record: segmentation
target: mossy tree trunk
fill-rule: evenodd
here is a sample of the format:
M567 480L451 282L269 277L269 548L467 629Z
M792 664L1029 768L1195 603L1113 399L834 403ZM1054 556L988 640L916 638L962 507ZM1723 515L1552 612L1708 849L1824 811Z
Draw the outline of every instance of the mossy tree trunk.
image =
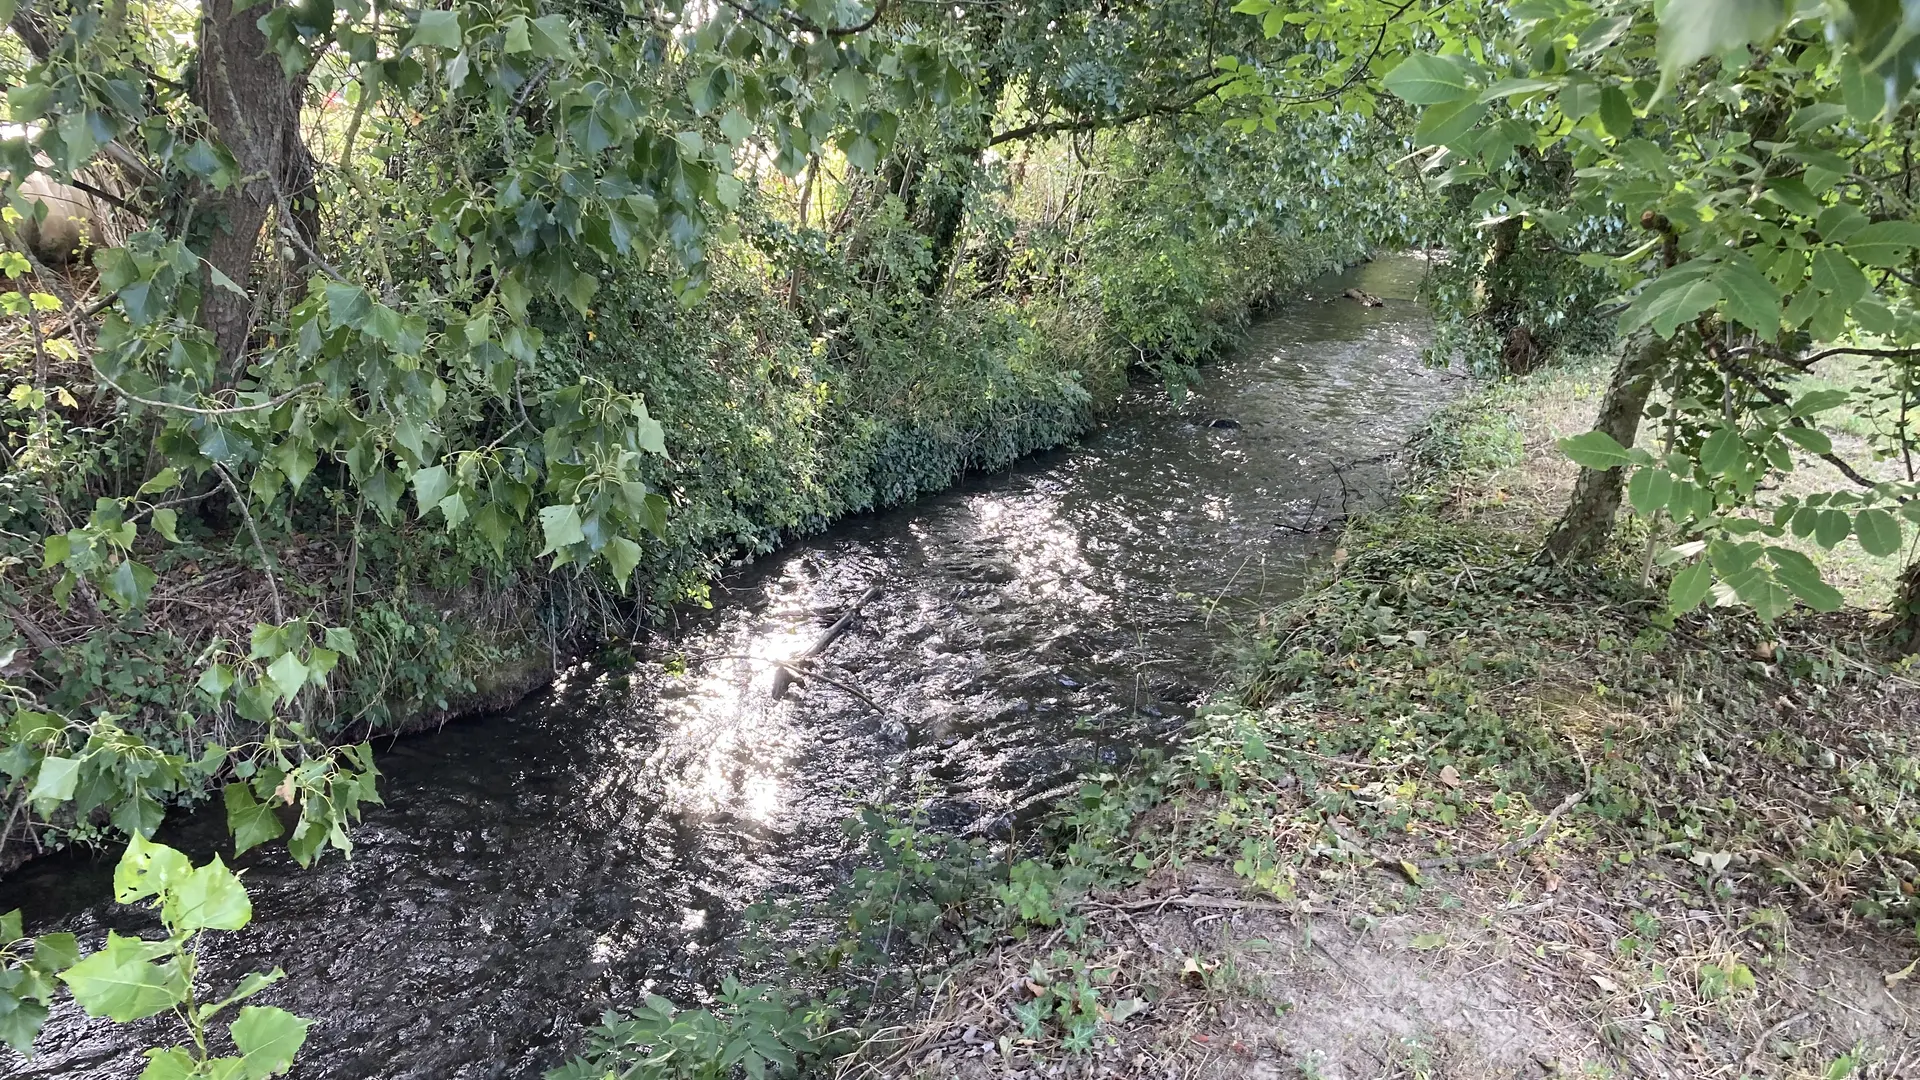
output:
M1544 543L1542 557L1557 563L1590 560L1599 553L1611 535L1624 488L1624 474L1620 468L1580 470L1568 507ZM1633 446L1648 399L1672 345L1648 333L1627 344L1616 367L1600 407L1595 426L1624 447Z

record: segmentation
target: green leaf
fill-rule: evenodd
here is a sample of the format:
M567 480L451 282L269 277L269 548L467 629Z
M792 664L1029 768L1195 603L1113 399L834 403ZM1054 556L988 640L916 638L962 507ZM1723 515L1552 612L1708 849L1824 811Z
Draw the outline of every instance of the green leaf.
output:
M180 542L176 531L177 523L177 512L169 508L161 508L155 510L152 515L153 530L170 542L176 544Z
M310 670L292 651L281 654L267 669L265 674L281 700L292 700L305 685Z
M355 661L359 659L357 651L357 643L354 635L348 627L328 627L323 634L323 640L326 647Z
M531 44L535 55L545 59L566 59L572 56L572 28L565 15L551 14L533 20L531 24Z
M277 967L268 973L252 972L243 977L232 992L218 1001L201 1004L197 1010L199 1018L203 1020L210 1018L231 1005L256 995L286 978L284 970Z
M511 536L513 529L513 521L497 502L488 502L472 517L476 528L494 550L497 557L503 556L505 543Z
M590 273L575 272L567 287L566 295L568 300L583 317L591 314L590 303L599 286L598 278Z
M464 497L457 491L444 497L437 505L449 530L455 529L468 519L468 509Z
M753 122L744 114L738 110L730 110L719 120L719 126L723 134L735 145L745 142L752 134L754 129Z
M1843 511L1832 509L1819 510L1814 532L1815 542L1823 548L1830 549L1846 539L1853 529L1853 517Z
M1601 89L1591 80L1583 78L1563 84L1557 96L1557 101L1562 112L1569 120L1578 121L1598 111Z
M1859 511L1854 517L1853 530L1862 549L1871 556L1884 557L1898 553L1901 547L1901 528L1897 519L1885 510L1874 508L1867 508Z
M79 947L75 935L67 932L57 932L38 935L35 939L31 966L39 971L50 974L65 970L80 959Z
M390 349L395 348L401 336L403 328L401 314L383 303L372 303L363 324L363 331Z
M180 481L179 470L171 465L162 469L137 489L137 494L143 496L170 490L178 485Z
M650 416L642 415L635 421L635 439L638 446L645 452L657 455L666 455L663 426Z
M1472 92L1468 84L1464 62L1456 57L1416 54L1399 63L1384 77L1383 84L1388 90L1407 102L1417 105L1431 105L1453 102L1469 96Z
M1780 430L1782 436L1810 453L1819 454L1827 454L1832 452L1832 441L1826 434L1813 428L1794 426L1790 426Z
M256 800L250 787L244 783L230 783L224 788L223 793L229 828L233 836L236 856L256 846L276 839L285 833L284 827L271 806Z
M1560 440L1558 446L1563 454L1583 467L1593 469L1607 469L1630 464L1636 459L1611 436L1604 432L1595 430L1573 437Z
M148 897L159 896L186 879L192 872L192 864L183 853L134 834L116 864L113 881L115 901L126 905Z
M841 148L851 166L862 171L871 172L877 167L879 155L879 145L871 138L864 134L856 134L842 143Z
M229 665L216 663L209 666L196 683L197 687L216 701L222 698L235 681L235 670Z
M869 87L867 77L855 67L842 67L831 78L829 83L835 95L848 105L856 109L865 104L869 94Z
M38 803L58 803L67 801L73 797L82 763L81 759L49 755L42 759L35 777L35 783L29 794L29 800Z
M528 53L532 47L529 34L529 21L525 16L515 15L506 22L506 32L503 47L508 54Z
M290 439L277 446L269 457L277 469L284 474L296 492L317 463L317 455L311 447L302 442Z
M158 576L148 567L129 558L124 558L105 581L102 588L122 608L130 610L145 605Z
M1754 609L1756 614L1765 622L1771 622L1792 609L1794 596L1772 575L1757 567L1727 580L1738 598Z
M1842 389L1830 388L1813 390L1799 397L1792 403L1791 411L1795 416L1810 417L1845 404L1850 398L1850 392Z
M330 324L336 327L358 327L366 318L372 306L372 299L365 289L345 283L331 282L326 285L324 290L328 308Z
M1628 486L1629 500L1635 511L1643 516L1648 516L1665 507L1671 499L1673 488L1673 475L1663 468L1642 468L1635 472Z
M1824 612L1838 610L1845 602L1839 591L1824 581L1816 565L1803 553L1775 546L1768 546L1767 553L1774 566L1774 577L1792 593L1814 610Z
M142 1051L149 1062L137 1080L190 1080L196 1075L196 1067L193 1057L186 1048L177 1046L165 1049L151 1048Z
M1808 105L1795 110L1789 119L1788 127L1789 131L1798 134L1818 130L1832 125L1846 116L1846 108L1841 104L1829 102L1821 102Z
M383 522L391 523L396 513L403 490L402 482L392 470L384 468L374 470L363 484L363 490Z
M1693 320L1719 303L1723 298L1720 283L1710 277L1695 276L1675 278L1671 275L1663 275L1647 287L1623 318L1623 330L1629 331L1641 325L1651 325L1657 335L1665 339L1672 338L1679 326Z
M1724 476L1739 467L1746 457L1746 446L1738 431L1730 427L1721 427L1714 430L1701 446L1699 461L1702 468L1711 476Z
M616 535L608 543L603 552L613 576L623 595L634 569L637 565L641 556L641 548L636 542L623 536Z
M1440 104L1424 109L1414 132L1415 144L1422 146L1447 146L1460 139L1473 129L1490 111L1490 106L1468 99Z
M1671 0L1659 11L1659 30L1656 50L1664 87L1670 85L1678 73L1702 58L1718 55L1773 36L1787 17L1785 0Z
M1847 254L1864 265L1887 268L1898 268L1906 263L1909 251L1920 246L1920 223L1901 220L1871 223L1852 234L1845 245Z
M76 1002L91 1016L106 1016L121 1024L154 1015L186 999L188 982L171 946L122 936L110 930L105 946L58 976L65 983Z
M1723 261L1715 276L1724 295L1727 313L1730 317L1770 338L1778 332L1782 314L1779 290L1745 256L1740 256Z
M1562 85L1562 79L1521 78L1506 78L1495 83L1481 91L1476 98L1481 103L1491 103L1519 95L1530 94L1546 89L1556 88Z
M445 498L451 485L451 478L444 464L416 470L411 477L417 503L418 516L423 518Z
M450 52L458 52L462 46L462 35L457 12L434 10L421 10L414 35L409 43L410 47L430 46Z
M1869 283L1862 271L1842 251L1829 247L1824 247L1814 252L1812 259L1812 279L1815 286L1832 294L1840 304L1849 306L1859 300L1869 290Z
M585 537L577 505L569 504L557 504L540 508L539 518L547 545L536 555L536 558L585 541Z
M1839 78L1844 104L1854 119L1864 124L1876 120L1886 106L1886 81L1877 73L1868 71L1857 56L1849 55L1841 63Z
M229 1027L235 1046L242 1054L242 1073L250 1080L259 1080L287 1072L303 1044L311 1021L275 1007L247 1006L241 1010L239 1018Z
M663 496L650 493L644 497L643 526L656 537L664 539L666 535L667 519L669 503Z
M1601 90L1599 115L1606 133L1616 139L1625 139L1633 135L1634 113L1630 102L1625 93L1617 87L1607 86Z
M0 1013L0 1043L4 1043L23 1056L31 1054L35 1040L48 1015L47 1007L37 1001L0 998L11 1003L12 1007Z
M251 919L251 903L239 880L216 855L205 865L193 870L186 879L168 891L167 900L162 909L162 919L171 929L194 931L205 929L236 930L244 928Z
M55 533L46 536L43 547L43 570L65 563L72 555L72 540L67 534Z

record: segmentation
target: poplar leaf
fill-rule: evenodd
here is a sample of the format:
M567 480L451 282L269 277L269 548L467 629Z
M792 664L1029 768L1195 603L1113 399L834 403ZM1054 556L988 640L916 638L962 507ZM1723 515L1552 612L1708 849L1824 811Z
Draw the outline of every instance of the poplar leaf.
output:
M1456 101L1471 94L1463 61L1457 58L1423 54L1416 54L1399 63L1385 76L1383 83L1390 92L1413 105L1433 105Z

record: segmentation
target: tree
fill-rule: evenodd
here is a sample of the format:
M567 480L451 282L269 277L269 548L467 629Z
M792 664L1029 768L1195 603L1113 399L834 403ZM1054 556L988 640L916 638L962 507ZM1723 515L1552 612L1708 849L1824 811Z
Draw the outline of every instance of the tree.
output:
M1422 113L1414 135L1436 184L1472 191L1474 210L1512 218L1577 249L1579 223L1600 218L1641 221L1654 235L1629 252L1584 252L1580 261L1612 275L1628 301L1619 329L1672 343L1656 361L1643 345L1622 362L1597 430L1563 445L1587 471L1549 549L1557 554L1592 553L1610 530L1623 470L1631 470L1628 497L1639 514L1669 516L1685 541L1671 550L1673 608L1685 612L1711 596L1744 602L1769 619L1800 601L1825 610L1841 601L1805 555L1772 541L1791 532L1830 547L1853 534L1870 554L1889 554L1901 545L1900 518L1916 519L1913 481L1871 476L1836 455L1819 417L1866 390L1796 392L1794 379L1836 356L1902 361L1920 338L1913 293L1920 229L1911 195L1913 41L1899 33L1899 5L1871 3L1789 16L1783 5L1758 0L1696 5L1568 2L1529 5L1503 26L1493 49L1440 32L1387 73L1385 86ZM1848 485L1807 498L1766 499L1764 480L1809 458L1826 460ZM1544 152L1567 154L1577 180L1562 199L1519 185L1517 162ZM1656 453L1631 444L1654 386L1665 389L1663 445ZM1857 332L1877 338L1876 347L1813 347ZM1908 415L1901 411L1896 441L1908 441Z

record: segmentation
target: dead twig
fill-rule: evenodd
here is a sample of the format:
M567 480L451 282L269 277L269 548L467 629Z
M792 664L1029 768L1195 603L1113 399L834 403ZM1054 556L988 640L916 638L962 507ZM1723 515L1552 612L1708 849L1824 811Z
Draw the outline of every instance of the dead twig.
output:
M782 665L776 673L771 692L772 700L781 700L796 678L796 674L804 674L807 662L817 658L850 626L852 621L866 603L878 596L881 590L880 586L876 585L869 588L808 648Z

